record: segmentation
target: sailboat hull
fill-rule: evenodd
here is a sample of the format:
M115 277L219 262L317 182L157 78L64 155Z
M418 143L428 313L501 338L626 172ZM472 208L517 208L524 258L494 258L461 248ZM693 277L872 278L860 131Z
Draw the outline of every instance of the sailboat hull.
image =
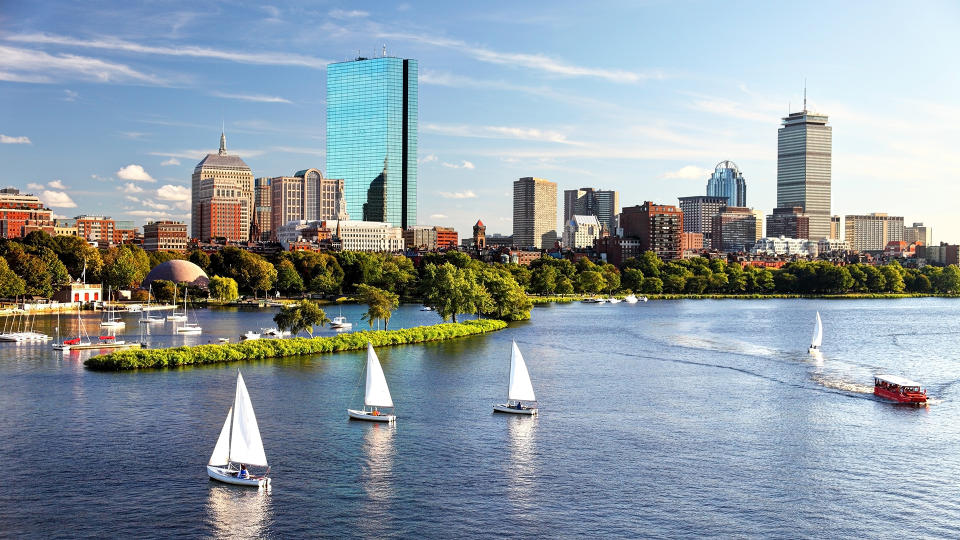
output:
M270 487L271 482L269 477L257 477L251 476L245 479L237 478L235 470L230 469L223 467L219 467L208 465L207 468L208 476L214 480L229 484L250 487Z
M524 415L534 415L538 414L538 409L525 407L521 409L517 409L515 406L511 406L506 404L498 404L493 407L494 412L498 412L511 414Z
M348 415L351 419L386 423L396 421L396 415L390 414L382 414L375 415L368 411L347 409Z

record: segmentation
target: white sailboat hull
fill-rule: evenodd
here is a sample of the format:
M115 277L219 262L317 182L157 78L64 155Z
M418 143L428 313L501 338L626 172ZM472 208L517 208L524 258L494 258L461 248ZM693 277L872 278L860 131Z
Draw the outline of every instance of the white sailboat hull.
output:
M259 477L251 476L247 478L237 478L235 470L224 467L219 467L207 465L206 469L210 478L225 483L235 485L251 487L270 487L271 481L269 477Z
M139 320L140 324L144 324L163 323L164 319L163 318L155 317L149 317L147 318Z
M186 321L187 319L185 315L168 315L166 318L167 321L174 322L179 322Z
M534 415L538 414L538 409L536 408L525 407L518 410L515 406L511 406L507 404L498 404L493 407L494 412L498 412L511 414L526 415Z
M121 321L109 321L107 322L102 322L100 325L101 328L117 328L123 326L125 326L125 322Z
M197 335L202 333L202 328L178 328L177 331L178 334L193 335Z
M350 418L360 420L386 423L396 421L396 415L392 414L386 414L382 413L375 415L370 411L347 409L348 415Z

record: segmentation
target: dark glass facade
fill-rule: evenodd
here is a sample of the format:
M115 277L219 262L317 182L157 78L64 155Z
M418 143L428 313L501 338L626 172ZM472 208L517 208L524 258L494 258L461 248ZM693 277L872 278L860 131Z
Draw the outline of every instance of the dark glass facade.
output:
M327 70L327 177L343 179L348 213L356 219L387 222L405 228L417 223L418 61L391 57L382 57L330 64Z

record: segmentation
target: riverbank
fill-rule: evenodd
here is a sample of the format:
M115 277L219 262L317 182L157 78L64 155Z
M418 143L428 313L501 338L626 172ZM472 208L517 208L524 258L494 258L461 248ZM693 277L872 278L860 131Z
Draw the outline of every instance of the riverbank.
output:
M650 300L711 299L758 299L762 300L779 299L895 299L933 297L955 298L959 295L947 294L913 293L860 293L838 294L674 294L644 294L638 296L645 296ZM533 304L564 303L579 302L589 298L609 298L605 295L571 295L567 296L528 296ZM618 294L612 297L623 299L625 295Z
M88 369L100 371L117 371L161 368L255 360L364 349L369 341L374 347L439 341L480 334L505 328L507 324L503 321L491 319L465 321L461 323L447 323L396 330L361 331L326 337L253 340L235 344L216 344L181 347L119 351L104 355L96 356L85 361L85 365Z

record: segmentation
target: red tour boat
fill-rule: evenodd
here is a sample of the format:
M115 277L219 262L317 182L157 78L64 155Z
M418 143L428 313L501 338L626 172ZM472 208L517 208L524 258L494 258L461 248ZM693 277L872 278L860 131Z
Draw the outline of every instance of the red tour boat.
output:
M883 398L895 401L899 403L920 404L925 404L927 400L926 391L921 390L920 384L914 381L905 378L892 375L876 375L875 378L874 394Z

